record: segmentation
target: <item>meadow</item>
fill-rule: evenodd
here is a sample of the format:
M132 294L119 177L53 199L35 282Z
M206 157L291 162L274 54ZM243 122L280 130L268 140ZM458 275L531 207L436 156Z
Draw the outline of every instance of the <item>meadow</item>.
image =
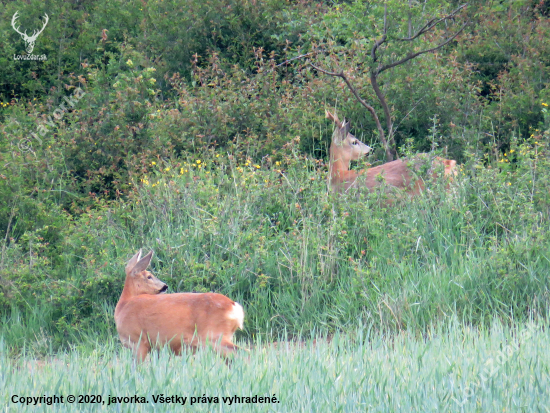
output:
M176 410L174 405L158 402L158 395L188 397L184 410L199 411L499 411L547 411L549 369L547 309L548 274L547 173L532 170L546 162L544 146L533 143L518 147L517 169L504 174L466 162L447 193L441 178L427 183L425 193L387 207L385 189L370 193L332 194L326 190L326 166L287 147L286 155L269 166L217 153L175 164L151 162L153 172L136 181L137 195L131 202L114 203L87 214L67 228L64 246L67 261L66 284L78 285L79 296L62 303L58 308L80 320L73 328L58 324L52 329L53 308L15 309L2 320L2 395L6 401L14 395L101 395L101 404L57 404L55 410L104 411ZM124 263L137 246L156 251L151 270L174 291L220 291L245 305L245 331L237 333L237 342L251 352L237 355L228 366L211 350L174 358L165 349L140 366L117 340L112 314L124 280ZM279 403L224 403L222 396L275 396ZM109 396L130 397L138 395L149 402L144 405L128 400L109 405ZM8 403L5 411L37 411L35 406ZM50 279L29 285L33 291L53 289ZM6 257L16 257L27 252L8 248ZM202 403L202 397L219 397L218 402Z
M177 410L160 395L188 397L179 410L214 411L537 411L548 412L548 319L550 292L550 2L537 0L459 3L455 1L360 1L139 0L31 1L25 3L5 2L0 12L0 107L0 405L4 411L68 410L83 411ZM123 286L125 262L139 250L155 252L149 269L174 292L219 292L244 305L245 321L235 340L251 352L238 355L227 364L208 349L176 358L164 350L138 365L117 338L113 314ZM351 167L360 169L425 152L458 161L453 182L425 175L425 192L413 198L383 185L375 190L334 193L326 187L332 123L324 117L326 108L351 122L351 133L374 149ZM55 395L95 396L95 403L27 406L18 398ZM11 59L26 49L20 32L44 26L34 48L45 61ZM222 397L270 397L270 403L229 402ZM137 395L149 403L132 403Z
M152 172L132 183L137 189L132 199L99 204L61 228L60 242L53 251L36 236L29 239L26 248L16 243L4 250L5 259L13 264L5 279L28 279L11 292L13 310L4 316L1 332L16 350L24 342L41 354L84 341L88 335L108 337L114 333L112 314L123 284L123 264L140 248L155 250L152 271L174 291L220 292L246 305L245 337L261 336L265 339L284 331L291 336L315 330L328 334L372 322L379 328L420 330L452 316L477 326L495 318L523 320L533 314L545 316L548 307L549 239L548 215L549 179L545 144L534 140L511 149L516 161L515 169L501 172L473 161L464 165L447 193L443 179L434 179L423 194L410 200L407 196L389 208L385 201L392 194L384 189L340 195L326 191L326 166L287 147L287 155L269 165L217 153L175 164L151 161ZM26 258L30 253L34 260L30 266ZM49 250L53 257L40 253Z
M476 328L454 320L428 330L423 338L409 333L385 334L368 325L362 329L338 333L328 337L318 336L316 340L281 341L276 343L254 342L249 354L240 354L227 366L214 352L201 350L194 356L187 352L181 357L173 357L165 351L154 353L148 362L135 366L129 351L120 352L117 341L99 342L87 352L66 351L42 361L24 354L16 360L6 357L5 342L0 343L2 347L0 385L3 401L16 396L15 403L9 403L3 411L167 411L226 412L230 411L301 412L311 411L350 412L391 412L402 411L427 412L547 412L550 399L548 392L550 359L547 349L549 337L547 324L532 321L509 327L496 320L487 328ZM63 395L63 403L47 405L47 399L22 404L21 397ZM241 399L235 397L265 397L269 402ZM66 401L69 394L77 397L73 403ZM80 398L90 394L94 399ZM114 397L130 398L125 401Z

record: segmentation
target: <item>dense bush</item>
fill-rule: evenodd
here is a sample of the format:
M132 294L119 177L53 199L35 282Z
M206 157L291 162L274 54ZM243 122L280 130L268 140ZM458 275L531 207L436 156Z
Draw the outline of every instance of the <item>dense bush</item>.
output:
M192 61L196 58L205 62L213 51L221 55L226 69L236 62L248 70L253 68L253 48L263 48L268 54L284 45L286 41L296 41L300 32L304 30L306 22L299 18L300 14L308 11L311 6L304 4L298 7L283 0L271 0L258 3L247 0L197 0L187 1L161 0L147 1L93 0L76 3L54 0L47 3L32 1L24 6L9 2L0 12L0 32L6 40L0 46L0 101L18 100L44 96L52 91L57 99L63 90L64 76L70 73L85 75L88 67L106 65L111 59L118 60L112 54L123 44L128 44L144 55L150 64L154 65L160 74L159 81L161 89L167 90L163 80L165 74L179 73L187 79L191 77ZM41 25L41 18L46 14L50 15L48 25L37 41L34 54L47 54L47 62L14 61L12 55L24 53L24 42L11 26L12 15L19 10L19 25L29 33ZM278 26L286 22L284 36Z

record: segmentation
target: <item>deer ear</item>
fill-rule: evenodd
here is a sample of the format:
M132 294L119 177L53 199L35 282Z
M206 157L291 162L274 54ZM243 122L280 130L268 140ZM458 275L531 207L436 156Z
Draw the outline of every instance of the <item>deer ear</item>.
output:
M344 118L344 121L342 122L341 131L342 138L345 138L348 134L350 130L350 122L346 122Z
M332 137L332 143L339 145L342 143L341 129L338 126L334 129Z
M140 259L142 250L140 249L128 262L125 268L126 275L127 274L129 274L132 270L136 264Z
M326 109L325 108L325 112L326 118L327 118L334 122L338 127L340 123L336 114L333 114Z
M135 274L143 271L146 270L149 265L153 255L153 251L151 250L147 255L139 260L135 265L131 271L133 273L131 274Z

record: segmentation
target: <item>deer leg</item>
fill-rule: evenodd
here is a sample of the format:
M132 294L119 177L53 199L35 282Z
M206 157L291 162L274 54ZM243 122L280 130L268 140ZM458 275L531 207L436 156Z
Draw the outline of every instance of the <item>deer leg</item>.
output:
M146 358L151 349L147 342L143 341L141 341L135 350L135 354L138 360L138 361L143 362Z
M234 354L238 351L243 349L229 341L222 341L219 346L215 346L215 350L219 353L226 358Z

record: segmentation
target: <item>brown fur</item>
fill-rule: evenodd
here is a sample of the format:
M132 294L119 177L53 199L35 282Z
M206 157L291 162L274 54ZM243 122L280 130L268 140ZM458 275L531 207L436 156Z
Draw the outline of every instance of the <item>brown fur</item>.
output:
M431 158L426 154L418 154L412 162L406 159L393 161L367 170L354 171L350 169L350 161L359 159L368 153L371 148L361 142L357 143L357 139L349 133L349 123L340 122L337 116L326 111L326 116L334 122L336 126L333 136L330 151L330 158L328 182L331 190L337 192L346 191L353 187L363 186L372 189L384 183L389 186L405 189L409 194L416 195L424 189L423 179L416 179L413 184L413 175L411 168L418 169L417 160L421 163L427 160L431 162L430 169L432 176L435 176L435 168L441 164L444 168L444 175L451 178L457 174L455 167L457 161L436 157Z
M215 350L226 356L239 348L231 342L235 330L242 327L244 314L240 305L223 295L215 293L190 293L160 294L167 286L146 270L152 256L152 250L146 257L141 258L141 249L129 262L126 268L126 278L125 285L115 311L115 321L120 339L125 346L132 349L140 361L144 360L152 348L159 348L168 344L175 354L181 354L182 346L188 346L194 349L209 342Z

